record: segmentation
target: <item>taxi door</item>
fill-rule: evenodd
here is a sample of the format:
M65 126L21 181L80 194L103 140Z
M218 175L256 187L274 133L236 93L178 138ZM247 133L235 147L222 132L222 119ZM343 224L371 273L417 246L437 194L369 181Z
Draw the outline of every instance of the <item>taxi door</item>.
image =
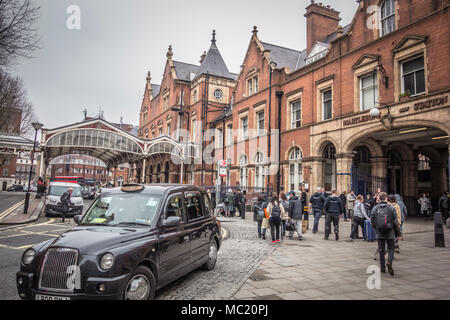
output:
M184 202L182 193L179 193L168 196L162 215L162 222L170 216L177 216L181 218L181 221L179 225L175 227L166 227L162 226L160 229L159 240L160 267L159 272L159 284L163 285L177 279L178 278L183 275L183 270L188 267L189 267L191 254L190 231L187 226L186 221L186 215L184 211L183 200Z
M209 211L207 214L204 207L203 198L200 192L196 191L186 191L184 195L187 219L188 219L187 224L190 230L191 252L191 258L192 268L196 267L204 263L209 253L211 231L209 228L210 221L209 220Z

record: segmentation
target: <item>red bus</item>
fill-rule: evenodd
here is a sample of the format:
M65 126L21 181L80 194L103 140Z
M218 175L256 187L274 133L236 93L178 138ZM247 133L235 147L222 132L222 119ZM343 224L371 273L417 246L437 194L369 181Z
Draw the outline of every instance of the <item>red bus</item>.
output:
M53 182L61 182L76 183L80 185L84 185L85 180L83 177L71 176L56 176L52 179L50 180Z

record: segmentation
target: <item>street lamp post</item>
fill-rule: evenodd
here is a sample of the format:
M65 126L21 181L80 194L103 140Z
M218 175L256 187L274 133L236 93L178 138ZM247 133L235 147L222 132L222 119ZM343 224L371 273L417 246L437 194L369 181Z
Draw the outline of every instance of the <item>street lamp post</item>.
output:
M28 213L28 209L30 196L30 189L32 173L33 167L34 157L36 146L37 134L39 130L43 127L43 124L36 122L31 124L35 130L35 135L34 139L33 150L30 158L31 162L30 170L29 175L28 188L25 199L24 208L24 212L22 213L26 214Z

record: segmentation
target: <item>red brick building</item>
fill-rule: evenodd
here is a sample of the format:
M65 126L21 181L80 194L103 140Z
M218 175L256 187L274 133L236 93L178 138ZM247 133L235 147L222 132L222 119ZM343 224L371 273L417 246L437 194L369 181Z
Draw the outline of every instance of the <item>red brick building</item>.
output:
M449 187L448 169L450 121L450 70L449 13L450 1L446 0L360 0L355 14L349 26L340 26L340 13L330 7L313 1L305 10L307 45L303 50L291 49L262 41L256 26L253 30L239 76L224 84L228 95L223 104L231 103L217 118L208 114L207 128L214 127L216 131L214 143L216 158L230 159L229 177L223 184L281 191L298 190L301 184L311 193L318 187L337 188L339 192L352 190L361 194L374 193L378 187L390 193L401 193L413 214L416 210L416 200L420 192L430 193L434 201ZM155 89L148 80L146 91L150 91L143 103L141 113L140 136L153 140L158 132L163 132L167 121L177 121L178 114L171 112L169 106L178 105L181 89L190 93L181 99L191 118L201 112L201 103L195 103L194 92L196 81L196 67L191 65L193 78L178 79L176 71L179 67L172 60L172 52L169 48L164 79L158 95L151 100L151 90ZM182 180L199 184L214 184L216 166L206 167L202 174L212 179L201 180L202 166L194 166L195 178ZM188 129L190 124L185 116L180 124Z

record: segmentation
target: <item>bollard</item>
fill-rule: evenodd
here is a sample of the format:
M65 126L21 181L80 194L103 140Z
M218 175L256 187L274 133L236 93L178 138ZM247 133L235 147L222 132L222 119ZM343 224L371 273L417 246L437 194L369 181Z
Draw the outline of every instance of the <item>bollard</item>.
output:
M435 236L435 247L445 247L445 243L444 232L442 214L443 213L437 212L435 213L434 214Z

